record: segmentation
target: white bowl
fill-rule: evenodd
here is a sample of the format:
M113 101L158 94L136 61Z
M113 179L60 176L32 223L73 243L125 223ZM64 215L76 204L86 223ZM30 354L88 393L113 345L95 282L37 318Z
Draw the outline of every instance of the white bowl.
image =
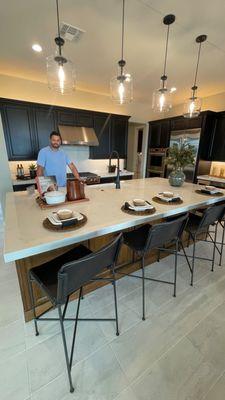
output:
M47 204L51 205L54 204L59 204L65 202L66 194L62 192L58 191L53 191L46 193L44 196Z

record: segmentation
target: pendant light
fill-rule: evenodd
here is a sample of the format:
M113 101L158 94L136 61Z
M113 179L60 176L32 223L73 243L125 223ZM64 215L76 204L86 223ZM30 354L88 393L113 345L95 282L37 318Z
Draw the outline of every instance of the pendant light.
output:
M191 89L192 91L191 97L187 99L184 103L184 111L183 116L186 118L193 118L198 117L201 111L202 102L201 98L197 97L196 93L198 88L196 84L197 82L197 77L199 65L201 49L202 43L206 41L207 37L207 35L201 35L196 38L196 43L200 44L199 45L197 60L195 75L194 79L194 83Z
M112 100L120 104L121 105L126 103L130 103L133 99L133 81L131 75L125 72L125 68L126 62L124 59L124 30L125 8L125 0L122 0L122 38L121 55L121 59L118 63L118 71L117 76L113 77L111 80L110 84L110 88L111 96Z
M67 58L62 53L62 48L64 44L64 39L60 35L59 10L58 0L56 0L57 23L58 35L55 39L55 44L56 42L57 49L55 54L47 57L47 72L48 84L49 88L54 90L63 94L71 93L75 88L75 71L73 63Z
M170 30L170 26L175 20L175 15L171 14L167 15L163 18L163 22L167 27L166 41L165 54L163 74L161 77L160 86L160 88L155 90L153 93L152 104L152 109L156 112L164 112L169 111L172 107L172 98L170 90L167 89L167 85L166 84L167 80L166 69L167 64L168 48L169 34Z

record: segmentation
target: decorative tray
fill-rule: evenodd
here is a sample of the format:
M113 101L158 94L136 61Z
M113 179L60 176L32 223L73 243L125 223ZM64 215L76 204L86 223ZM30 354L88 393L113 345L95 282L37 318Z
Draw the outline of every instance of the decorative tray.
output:
M45 218L43 222L43 226L47 229L53 231L61 231L59 232L66 231L72 231L78 229L84 225L85 225L87 221L87 217L84 214L80 213L83 217L83 219L81 220L76 220L72 223L68 225L65 224L60 226L52 224L48 218Z
M130 203L126 202L125 203L121 208L122 211L128 214L133 215L138 215L142 216L145 215L149 215L154 214L156 210L155 207L151 206L153 207L149 209L145 209L141 211L139 211L133 210L129 208L129 204Z
M183 203L183 200L181 198L177 198L175 201L175 199L168 201L163 200L156 196L155 196L151 199L155 202L159 204L170 205L170 204L173 205L178 205Z
M194 191L196 192L196 193L207 196L214 196L219 197L224 195L224 193L222 192L211 193L206 191L203 191L199 189L198 189Z
M89 199L87 198L71 201L67 201L67 199L65 202L56 204L50 204L52 205L47 204L45 200L40 197L37 197L36 200L37 204L39 205L41 209L46 209L56 207L60 207L66 205L75 204L77 203L89 201Z

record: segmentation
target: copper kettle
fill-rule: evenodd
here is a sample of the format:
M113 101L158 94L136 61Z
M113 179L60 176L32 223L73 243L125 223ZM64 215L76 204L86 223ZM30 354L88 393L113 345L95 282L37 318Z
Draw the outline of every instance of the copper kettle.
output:
M67 182L67 199L68 201L72 201L76 200L83 199L85 198L84 187L84 182L83 182L78 179L74 178L75 179L68 179Z

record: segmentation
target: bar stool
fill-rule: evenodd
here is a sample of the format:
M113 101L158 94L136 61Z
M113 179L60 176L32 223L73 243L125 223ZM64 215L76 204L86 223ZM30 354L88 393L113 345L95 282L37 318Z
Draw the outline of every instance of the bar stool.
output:
M215 270L214 269L215 259L215 253L217 246L217 237L218 221L221 221L223 219L225 212L225 204L224 203L217 205L211 206L204 210L200 210L200 213L190 213L188 222L185 228L189 235L189 239L191 238L193 241L193 251L191 256L187 254L185 250L184 251L191 273L191 285L193 286L194 277L195 259L199 259L209 261L211 261L212 265L211 271ZM205 239L199 238L199 234L200 235L206 234L206 239L210 232L210 226L214 226L215 230L213 231L214 237L210 235L211 241L213 244L213 254L212 258L202 257L196 256L195 251L196 253L196 243L197 239L201 241L209 241ZM188 257L192 258L192 264L189 263Z
M51 321L60 320L60 325L70 388L70 392L74 391L71 374L77 327L78 321L116 321L116 335L119 335L118 324L117 299L115 277L115 266L122 241L122 233L115 240L103 248L93 254L89 249L82 245L48 262L37 267L33 268L29 271L29 285L34 321L36 335L39 334L37 322L45 320ZM83 286L89 282L98 280L104 280L112 283L114 294L115 318L104 319L84 318L79 318L79 312L80 302L82 295ZM39 316L36 315L33 290L33 283L36 283L48 297L52 304L50 308ZM79 296L75 318L66 318L66 312L70 295L77 291L79 291ZM74 321L74 326L71 349L69 354L69 352L65 334L64 321ZM42 318L43 315L51 309L57 307L58 311L58 318ZM107 268L112 273L112 277L107 278L97 276Z
M163 222L152 226L148 224L142 226L132 231L126 232L123 233L124 243L136 253L140 258L137 260L141 262L142 275L141 277L133 274L124 274L136 278L142 279L142 308L143 312L142 319L145 320L145 280L155 281L162 283L166 283L174 286L173 296L176 297L177 266L177 257L182 234L188 218L188 214L186 214L181 216L172 218L170 221ZM145 277L145 269L144 260L147 252L154 249L159 249L175 255L174 272L174 281L172 282L153 278ZM164 247L167 245L175 245L175 250Z

